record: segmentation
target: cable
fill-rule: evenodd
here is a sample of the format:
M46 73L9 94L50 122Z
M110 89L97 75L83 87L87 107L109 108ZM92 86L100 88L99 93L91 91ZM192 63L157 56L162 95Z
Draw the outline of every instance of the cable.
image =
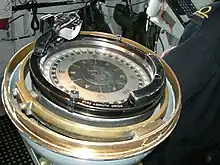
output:
M126 3L131 13L133 13L133 9L131 4L131 0L126 0Z
M84 14L84 23L86 27L87 25L87 10L86 12L87 8L87 2L83 10Z
M28 0L26 0L23 2L20 0L18 0L20 4L24 4L28 3Z
M21 17L23 17L25 15L23 14L9 21L8 24L9 24L15 21Z
M32 11L33 16L31 22L31 27L34 32L35 34L37 30L39 30L40 25L37 15L38 8L34 8L34 7L31 9ZM35 0L31 0L30 4L34 5L32 6L36 5L37 3L37 1Z
M163 53L165 50L165 49L164 45L160 36L159 35L159 40L161 44L162 48Z
M39 22L37 15L37 8L33 8L32 11L33 17L31 22L31 26L32 30L36 32L38 30L39 30L40 23Z

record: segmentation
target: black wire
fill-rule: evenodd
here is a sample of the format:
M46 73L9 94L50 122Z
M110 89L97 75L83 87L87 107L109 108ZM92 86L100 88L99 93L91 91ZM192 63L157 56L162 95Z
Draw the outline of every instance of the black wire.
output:
M90 5L89 7L90 11L91 19L93 23L95 22L95 18L94 18L92 6Z
M38 30L39 30L40 23L39 22L37 15L37 8L33 8L32 11L33 17L31 22L31 26L32 30L36 32Z
M126 4L126 5L130 11L132 13L133 13L133 9L131 4L131 0L125 0Z
M38 4L37 3L37 1L35 0L30 0L29 3L30 4L34 6L32 7L34 8L31 8L33 16L31 22L31 28L34 32L34 35L38 29L39 31L40 25L37 15L38 8L35 8L34 5Z
M160 36L159 35L159 40L161 44L163 52L164 50L165 52L165 48L164 45Z
M86 27L87 25L87 2L83 10L84 14L84 23Z
M20 0L18 0L20 4L25 4L29 1L27 0L26 0L23 2Z
M21 17L23 17L25 15L23 14L9 21L8 24L9 24L13 22Z

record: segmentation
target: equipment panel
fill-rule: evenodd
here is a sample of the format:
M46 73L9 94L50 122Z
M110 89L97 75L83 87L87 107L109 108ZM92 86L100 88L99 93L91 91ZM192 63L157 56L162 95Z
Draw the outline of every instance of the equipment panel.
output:
M183 25L184 27L185 25L189 20L189 19L191 16L197 9L194 4L193 4L191 0L167 0L167 2L175 14Z

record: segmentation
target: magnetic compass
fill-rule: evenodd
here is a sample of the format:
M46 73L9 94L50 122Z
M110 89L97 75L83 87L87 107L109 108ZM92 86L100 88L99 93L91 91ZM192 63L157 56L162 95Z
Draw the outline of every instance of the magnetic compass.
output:
M181 90L176 76L165 62L148 49L133 41L116 35L98 32L92 32L80 31L82 22L76 12L54 15L48 14L41 18L41 28L42 35L33 43L28 44L16 53L9 62L6 68L2 85L2 101L8 115L16 127L31 153L33 158L40 159L33 162L40 162L42 158L50 164L70 165L74 164L111 165L133 165L138 163L171 134L175 127L180 116L181 102Z
M153 112L153 110L163 97L165 82L165 75L163 67L159 59L152 55L146 54L140 50L120 41L120 36L112 39L94 36L77 34L75 38L66 40L65 36L72 36L66 34L62 37L55 31L50 31L39 37L36 43L35 50L31 56L30 61L30 67L32 80L35 87L38 90L47 98L56 104L71 112L90 116L94 116L104 118L121 118L135 116L150 116Z

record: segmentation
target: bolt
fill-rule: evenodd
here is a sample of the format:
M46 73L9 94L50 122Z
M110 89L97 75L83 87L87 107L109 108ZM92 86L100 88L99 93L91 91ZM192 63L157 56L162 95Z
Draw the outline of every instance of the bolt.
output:
M16 87L13 91L13 95L15 99L16 98L18 94L17 88Z
M40 165L50 165L50 162L46 159L42 157L39 159L39 161Z
M116 40L119 41L123 40L122 39L122 36L118 34L116 36Z
M37 98L38 96L38 94L34 91L29 92L31 93L32 97Z

